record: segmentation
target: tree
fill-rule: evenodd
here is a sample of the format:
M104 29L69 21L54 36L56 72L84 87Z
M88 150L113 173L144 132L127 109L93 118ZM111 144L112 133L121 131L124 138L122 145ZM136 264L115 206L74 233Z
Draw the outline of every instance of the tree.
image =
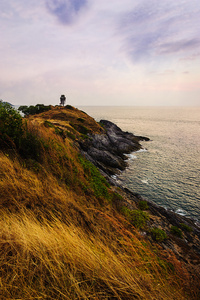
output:
M32 105L28 107L29 106L21 106L17 109L20 111L22 111L22 114L23 112L25 116L37 114L41 113L45 111L47 111L51 109L51 106L50 105L46 106L43 104L38 104L34 106Z
M28 115L28 106L22 105L24 106L21 106L17 109L22 112L25 116Z
M14 142L16 146L19 146L21 137L23 133L23 123L22 118L18 111L13 108L10 104L1 102L0 100L0 141L1 139L3 145L10 145L11 142Z

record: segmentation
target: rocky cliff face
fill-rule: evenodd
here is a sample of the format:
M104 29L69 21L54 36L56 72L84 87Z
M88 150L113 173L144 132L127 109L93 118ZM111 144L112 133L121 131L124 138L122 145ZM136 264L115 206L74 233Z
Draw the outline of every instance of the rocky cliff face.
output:
M111 122L106 120L101 120L100 124L104 129L106 133L100 134L93 134L86 140L80 143L81 148L85 156L104 172L109 175L117 174L119 170L123 170L127 167L126 158L126 154L136 151L142 148L139 141L143 140L147 141L150 140L146 137L136 136L131 133L122 131L118 126Z
M174 213L147 200L123 187L118 185L110 176L107 176L114 189L116 188L118 193L121 193L124 201L120 200L117 204L118 208L125 206L132 210L138 209L138 203L142 200L146 200L148 204L148 212L150 216L148 224L148 229L141 232L141 234L154 244L150 233L152 228L159 228L164 230L167 234L168 238L159 245L165 250L168 256L171 250L175 255L176 257L185 264L189 272L192 270L198 273L200 269L200 229L196 223L192 220ZM131 133L122 131L120 128L110 121L102 120L99 122L105 131L101 134L91 134L88 139L80 143L83 154L102 171L103 171L104 175L112 175L117 173L127 167L126 158L126 154L136 151L142 148L141 144L139 142L143 140L148 141L149 138L137 136ZM170 230L172 226L180 227L180 224L185 224L191 228L191 232L183 231L183 237L180 238L172 234Z

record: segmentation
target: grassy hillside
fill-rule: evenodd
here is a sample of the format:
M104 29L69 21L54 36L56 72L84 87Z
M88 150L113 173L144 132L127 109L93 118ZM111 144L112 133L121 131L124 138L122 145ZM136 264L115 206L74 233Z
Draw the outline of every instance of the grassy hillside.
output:
M110 186L95 167L80 154L76 139L86 139L88 132L100 133L104 131L93 119L83 112L68 106L67 108L53 108L49 111L22 121L19 125L21 132L19 136L14 137L4 130L4 125L0 124L1 133L0 172L0 209L1 213L0 228L0 291L1 299L129 299L181 299L198 299L197 288L198 283L192 275L187 272L172 252L163 251L158 244L152 245L142 236L130 221L128 215L118 208L118 203L123 200L116 188Z

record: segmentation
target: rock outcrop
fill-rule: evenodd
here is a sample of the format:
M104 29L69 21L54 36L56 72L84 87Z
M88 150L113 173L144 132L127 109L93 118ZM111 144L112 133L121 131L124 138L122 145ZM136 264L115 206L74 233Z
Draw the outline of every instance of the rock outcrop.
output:
M139 141L143 140L147 141L150 139L146 137L136 136L131 133L122 131L118 126L111 122L106 120L101 120L100 124L104 129L106 133L100 134L91 134L87 140L80 141L80 145L82 150L87 158L99 168L107 174L111 175L115 174L119 172L119 170L124 170L127 166L126 158L127 159L126 154L136 151L142 148L142 147Z
M148 202L148 212L150 216L147 229L143 230L141 234L154 245L155 241L153 241L150 233L152 228L159 228L164 230L167 234L168 238L162 242L159 243L164 253L169 256L173 252L177 258L184 263L188 271L192 270L198 274L200 269L200 228L193 220L179 215L162 207L159 206L152 202L145 199L140 195L122 187L121 184L114 180L109 175L117 174L119 170L123 170L127 167L126 154L136 151L142 148L141 144L139 142L143 140L148 141L150 138L135 135L131 133L122 131L120 128L110 121L102 120L101 119L100 124L104 128L105 132L101 134L91 134L88 139L80 143L81 148L85 156L102 171L112 185L114 190L121 194L122 198L118 203L114 203L119 210L124 206L132 210L138 209L138 204L142 199ZM183 231L183 237L180 238L172 234L170 230L171 226L175 226L179 228L181 224L185 224L191 228L191 232Z

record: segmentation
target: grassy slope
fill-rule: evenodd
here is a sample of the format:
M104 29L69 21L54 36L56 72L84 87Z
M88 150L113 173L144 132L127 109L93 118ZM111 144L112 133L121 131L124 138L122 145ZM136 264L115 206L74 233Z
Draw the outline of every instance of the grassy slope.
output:
M85 138L81 124L90 132L102 132L101 128L92 118L77 110L67 110L58 108L31 118L27 125L27 130L35 139L37 146L35 156L22 156L5 153L0 153L0 193L1 197L0 206L1 213L0 228L0 289L1 299L168 299L198 299L191 281L189 275L171 253L160 252L158 247L152 248L116 208L115 204L120 198L106 182L94 166L81 157L75 142L75 138ZM67 135L66 131L72 133Z

